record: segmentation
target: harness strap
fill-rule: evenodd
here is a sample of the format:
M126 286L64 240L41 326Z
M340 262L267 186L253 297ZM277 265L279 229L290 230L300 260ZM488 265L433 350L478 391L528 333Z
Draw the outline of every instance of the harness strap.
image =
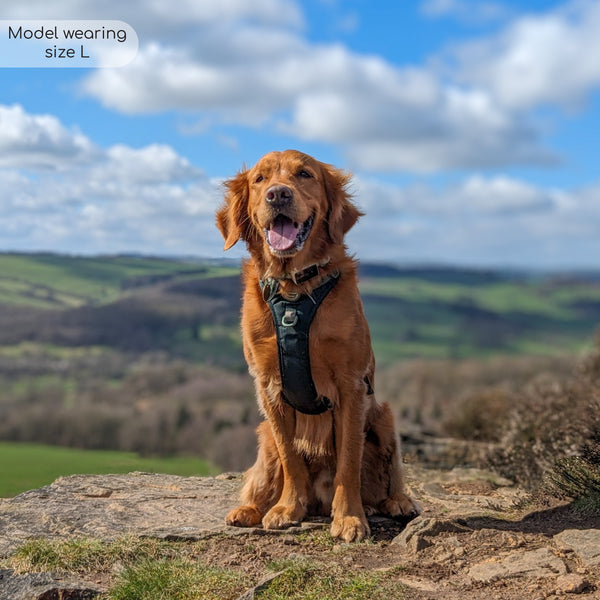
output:
M311 371L309 351L309 329L317 309L339 280L339 273L330 277L309 295L303 295L294 300L288 300L278 293L265 294L264 284L260 283L272 314L276 331L283 398L285 402L300 412L311 415L321 414L332 407L330 400L317 394Z

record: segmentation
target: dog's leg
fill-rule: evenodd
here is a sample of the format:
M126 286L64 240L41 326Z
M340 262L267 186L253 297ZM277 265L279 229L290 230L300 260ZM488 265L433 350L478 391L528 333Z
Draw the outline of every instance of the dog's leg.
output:
M275 405L266 400L262 404L269 420L273 437L281 465L283 482L280 496L277 502L266 514L261 521L265 529L283 529L298 523L305 516L308 503L308 488L309 478L308 469L303 457L295 448L293 443L296 425L294 409L280 401Z
M412 518L420 514L421 510L417 503L410 498L405 492L400 450L392 412L387 402L379 405L375 404L374 414L367 435L367 442L375 447L370 449L370 453L376 454L372 460L377 461L378 465L363 465L373 481L368 480L364 482L370 489L363 488L363 495L376 493L382 500L376 504L378 511L392 517L405 517ZM379 481L375 481L375 474L383 468ZM385 488L381 490L383 482Z
M255 526L261 523L262 519L269 509L275 505L281 494L283 483L282 468L269 421L263 421L257 429L258 445L257 459L254 464L245 474L245 483L241 493L241 506L229 512L226 518L228 524L234 526L248 527Z
M364 442L364 404L363 399L364 391L363 386L351 387L348 381L344 383L346 389L342 391L342 400L334 410L336 457L336 474L334 480L334 497L332 505L332 518L331 535L335 538L339 538L347 542L360 541L369 535L370 531L363 507L360 492L361 486L360 477Z

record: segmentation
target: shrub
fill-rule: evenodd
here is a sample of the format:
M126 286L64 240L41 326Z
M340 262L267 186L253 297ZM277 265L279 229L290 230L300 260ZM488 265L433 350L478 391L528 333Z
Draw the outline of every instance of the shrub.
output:
M560 498L571 498L575 500L574 505L577 510L585 515L600 514L600 441L595 441L584 448L581 456L565 457L559 459L547 477L547 491Z
M600 500L600 333L595 348L568 376L551 372L539 373L524 383L520 389L500 388L479 389L465 397L445 423L445 431L460 438L490 442L489 450L480 466L491 467L529 489L538 489L546 477L550 483L546 486L554 495L587 500L589 510L598 510Z

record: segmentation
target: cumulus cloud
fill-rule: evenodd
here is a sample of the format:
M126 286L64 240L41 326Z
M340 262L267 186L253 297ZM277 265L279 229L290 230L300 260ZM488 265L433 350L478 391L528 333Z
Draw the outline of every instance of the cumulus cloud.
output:
M427 172L447 168L517 164L546 164L555 162L555 157L541 147L538 131L520 116L498 105L485 90L448 84L424 68L395 66L380 58L356 54L341 45L311 45L293 31L272 30L231 22L199 36L203 49L193 45L183 47L154 43L141 47L137 59L124 70L97 70L83 82L84 92L100 100L105 106L127 113L140 113L175 109L192 111L219 122L243 124L252 127L268 126L304 140L344 145L353 166L358 169ZM229 40L225 50L221 39Z
M315 44L304 35L301 5L293 0L258 0L250 4L241 0L183 0L176 11L163 2L144 3L134 0L125 4L111 0L100 5L92 0L58 0L50 6L41 0L34 0L25 7L16 0L8 0L3 7L6 16L114 18L115 13L135 27L141 39L138 57L124 69L99 69L83 77L81 90L107 107L128 114L151 113L174 110L196 116L207 128L216 123L269 129L313 142L324 142L340 146L354 168L362 170L428 172L450 169L556 164L559 159L543 146L542 133L531 113L540 103L575 103L600 84L600 64L595 58L600 52L600 5L590 0L574 0L557 9L514 19L498 32L478 41L460 43L450 52L425 65L395 65L383 59L354 52L340 44ZM426 0L421 6L422 13L431 17L451 16L491 21L507 15L500 3L465 0Z
M128 114L151 113L174 110L196 115L203 124L224 123L279 131L312 142L324 142L340 146L356 170L431 172L445 169L557 164L557 157L543 146L541 131L528 111L539 102L570 101L585 94L600 78L597 56L600 13L598 3L575 0L562 9L516 19L494 36L455 47L451 55L455 68L437 69L430 65L395 65L381 58L354 52L340 44L315 44L304 35L301 5L293 0L258 0L250 5L242 0L183 1L176 12L162 2L143 3L136 0L124 4L109 0L100 6L91 0L58 0L52 6L52 15L46 3L36 0L25 8L15 0L6 1L6 16L30 15L104 18L117 14L137 29L141 42L137 58L125 68L94 70L81 81L81 90L110 108ZM422 12L431 17L451 15L490 21L506 14L499 3L461 0L428 0L421 5Z
M357 250L362 259L387 259L392 262L464 264L478 266L560 268L596 268L600 245L596 224L600 221L600 186L571 190L538 187L517 179L502 176L488 177L473 175L457 183L438 186L422 183L401 187L370 179L356 179L355 190L359 203L366 213L349 237L350 247Z
M210 254L221 245L212 220L219 193L217 184L210 181L201 171L169 146L154 144L139 149L120 144L104 150L78 131L70 131L55 117L27 113L20 105L0 107L0 125L6 120L7 126L0 126L0 208L3 214L2 229L2 247L14 249L48 249L58 251L112 252L127 251L186 254Z
M455 76L466 84L479 86L489 90L502 106L521 110L533 108L541 104L550 104L570 107L581 103L592 90L600 88L600 62L596 59L600 53L600 4L594 1L575 0L555 10L541 14L529 15L516 19L505 29L497 35L474 42L464 43L454 49L453 55L457 61Z
M200 169L169 146L155 144L136 149L122 144L103 149L79 132L69 131L58 119L51 119L49 129L60 133L53 147L62 156L57 169L34 163L27 155L42 156L48 143L45 136L35 134L45 120L18 107L0 107L0 114L7 110L19 116L21 134L28 146L0 165L0 209L3 213L2 246L9 249L71 251L94 253L135 252L216 256L223 244L214 224L214 211L221 201L220 184L207 178ZM385 259L395 262L445 262L478 265L593 266L600 251L600 238L595 230L600 219L600 186L571 190L543 188L506 175L486 176L474 173L463 180L445 184L421 183L402 186L358 176L352 186L359 204L367 214L350 233L348 245L364 259ZM60 152L60 147L71 148L78 143L91 150L82 158L73 153ZM10 143L17 145L15 136L4 136L2 158L12 153ZM234 256L240 256L244 249L238 249Z
M481 168L520 164L550 165L559 163L559 157L540 146L537 131L523 119L506 114L485 93L438 85L434 79L410 75L397 78L397 89L390 88L378 97L370 97L370 86L357 87L350 104L346 97L328 94L303 98L298 103L293 123L286 129L301 139L326 141L343 144L352 167L359 170L382 171L409 171L415 173L428 173L441 170L468 167Z
M443 261L483 265L594 266L600 253L600 186L583 189L551 189L505 175L490 175L489 169L512 165L551 165L560 160L544 146L534 116L540 104L574 106L600 85L599 53L600 8L597 2L574 0L561 7L515 19L482 40L461 44L424 65L404 65L356 52L341 44L315 44L305 35L303 13L295 0L205 0L182 0L176 12L165 2L69 0L19 2L8 0L3 4L4 18L121 18L136 28L141 42L138 58L126 68L85 72L79 90L113 110L131 114L177 111L181 132L206 134L215 123L267 130L309 142L323 142L340 148L347 166L362 174L355 182L358 202L368 212L349 236L350 247L364 259L399 261ZM219 186L171 146L154 143L138 149L123 143L104 148L51 115L29 113L18 105L0 107L0 207L3 211L2 244L5 248L100 252L124 251L215 255L223 245L214 226L214 210L221 200ZM461 0L427 0L421 9L431 17L466 18L470 9L480 22L503 18L496 3ZM430 178L404 187L366 178L365 173L381 171L423 173L468 168L478 173L444 183Z
M297 27L301 27L304 22L301 10L293 0L254 0L251 4L244 0L178 0L176 10L173 5L159 0L144 1L136 0L125 3L120 0L104 0L101 4L94 0L56 0L50 4L45 0L30 0L25 4L19 0L3 0L3 19L113 19L118 18L134 26L137 31L145 34L170 35L185 29L192 35L193 28L206 23L214 25L220 21L240 18L259 23L276 24Z
M20 105L0 106L0 166L33 166L59 169L67 163L76 162L83 162L91 159L96 151L92 143L76 129L70 130L63 126L53 115L28 115Z

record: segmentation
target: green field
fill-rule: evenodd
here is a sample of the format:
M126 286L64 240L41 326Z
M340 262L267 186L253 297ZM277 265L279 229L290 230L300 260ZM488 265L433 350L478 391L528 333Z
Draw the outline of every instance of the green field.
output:
M99 451L45 446L32 444L23 444L0 442L0 497L10 497L27 490L38 488L51 483L60 476L76 474L93 474L126 473L135 471L154 472L188 476L201 476L215 474L219 471L202 459L190 457L162 458L142 458L133 453L110 451Z
M237 272L235 268L212 266L191 261L170 260L159 258L119 256L93 257L71 256L48 254L0 254L0 303L15 304L40 308L66 308L84 305L95 305L113 301L122 296L125 290L139 286L146 282L193 277L216 277Z
M555 356L570 353L578 354L592 344L596 330L600 324L600 284L592 279L545 277L502 277L474 284L472 278L467 281L433 281L416 277L366 277L361 278L360 289L370 327L375 354L379 364L390 364L396 361L416 357L435 359L460 358L489 358L498 354Z
M0 254L0 309L0 345L4 352L26 340L44 347L101 347L142 353L160 351L197 363L212 363L239 369L243 367L239 329L239 267L213 261L174 260L136 256L104 256L88 257L45 254ZM589 346L600 323L600 276L592 274L521 274L445 268L400 268L361 264L359 283L378 364L388 364L409 358L483 358L501 354L530 354L559 355L577 353Z

